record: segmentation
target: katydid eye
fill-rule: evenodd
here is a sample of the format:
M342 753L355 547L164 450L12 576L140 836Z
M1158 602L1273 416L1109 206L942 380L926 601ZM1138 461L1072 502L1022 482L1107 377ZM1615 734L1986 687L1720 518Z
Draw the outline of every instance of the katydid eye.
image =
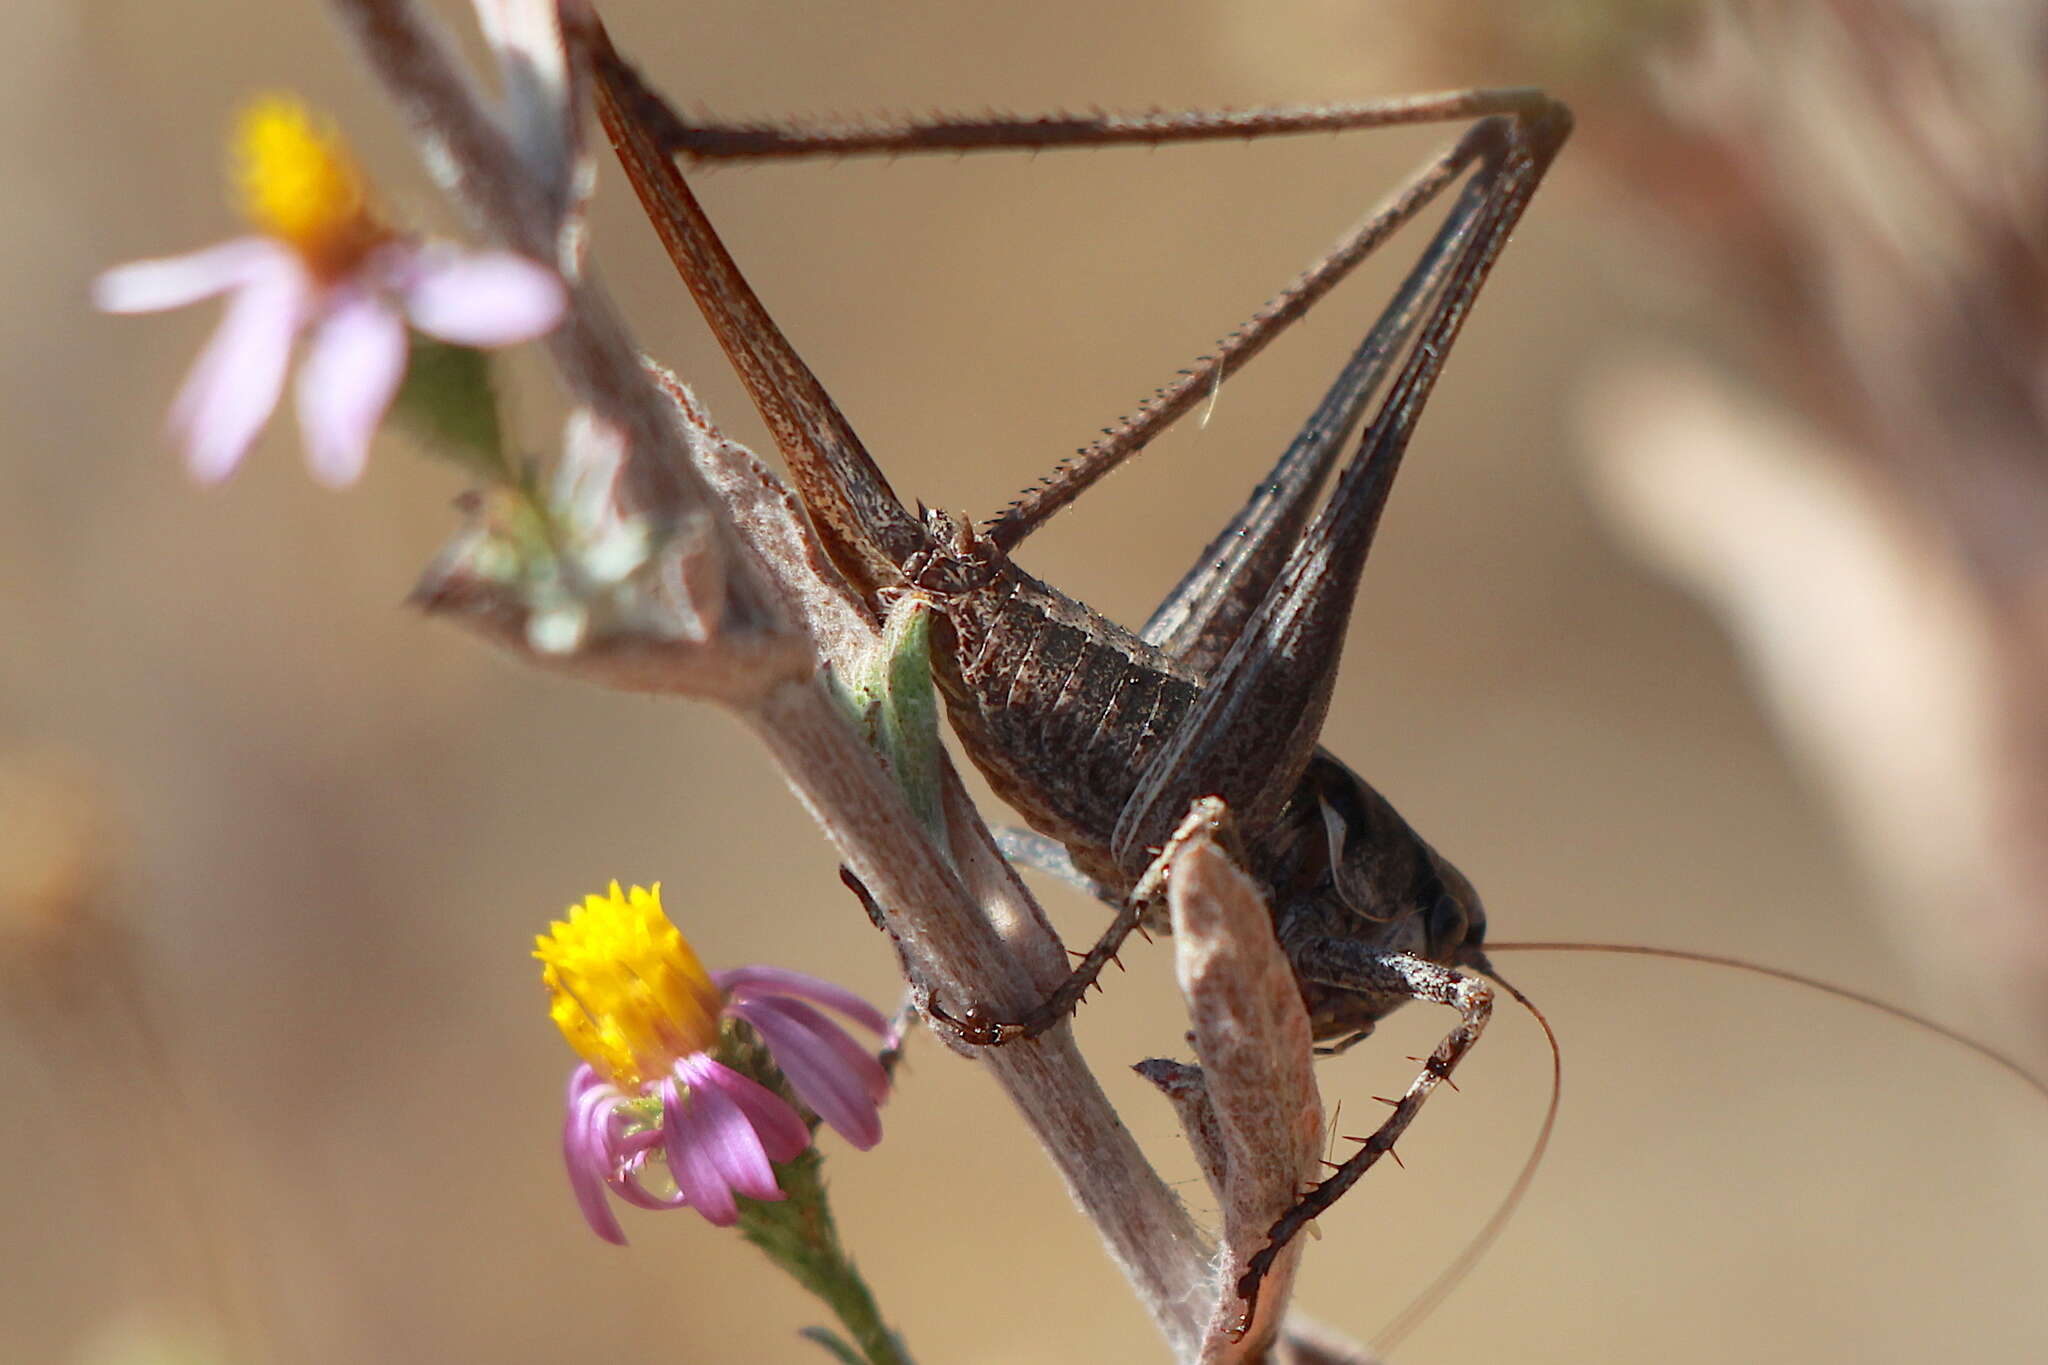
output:
M1428 912L1426 919L1427 936L1430 943L1437 946L1455 945L1463 942L1469 927L1469 916L1464 903L1449 893L1445 892L1439 894Z

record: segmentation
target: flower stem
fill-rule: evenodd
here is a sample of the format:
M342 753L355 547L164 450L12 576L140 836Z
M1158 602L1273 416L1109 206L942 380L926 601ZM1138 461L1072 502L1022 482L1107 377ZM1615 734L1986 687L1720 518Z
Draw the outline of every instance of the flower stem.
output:
M813 1144L790 1161L775 1164L776 1182L786 1197L773 1203L739 1197L739 1231L829 1308L851 1340L843 1340L824 1328L811 1328L804 1333L850 1365L912 1365L911 1357L884 1322L875 1298L840 1242L823 1176L823 1156ZM795 1101L787 1082L752 1029L728 1023L719 1050L723 1061Z
M814 1146L775 1170L786 1199L771 1203L742 1199L739 1226L744 1236L828 1306L847 1334L854 1353L849 1358L872 1365L911 1365L910 1358L884 1321L873 1295L839 1241L822 1178L822 1157ZM829 1347L835 1346L828 1334L819 1333Z

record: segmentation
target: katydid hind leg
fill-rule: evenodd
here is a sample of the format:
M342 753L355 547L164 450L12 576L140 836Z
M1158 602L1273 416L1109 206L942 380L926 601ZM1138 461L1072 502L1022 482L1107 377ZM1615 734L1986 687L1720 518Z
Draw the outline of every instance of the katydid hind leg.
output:
M633 112L668 152L698 162L944 154L1166 145L1202 141L1247 141L1277 136L1334 133L1385 127L1472 121L1493 115L1531 116L1554 103L1542 90L1530 86L1459 89L1325 104L1223 109L1154 110L1132 115L1101 111L1086 113L939 115L906 119L739 121L682 117L657 96Z
M595 79L606 126L681 271L777 439L837 561L857 567L856 581L887 581L887 569L923 547L922 529L897 498L832 401L754 296L671 164L663 177L652 164L670 155L741 159L786 156L972 151L1232 139L1441 121L1487 115L1538 116L1554 107L1540 92L1524 89L1467 90L1323 107L1027 118L982 117L817 129L794 124L722 124L685 121L620 58L593 21ZM1431 201L1471 160L1463 143L1420 174L1341 246L1142 409L990 523L990 535L1006 549L1156 435L1334 286L1355 264Z
M1222 659L1271 587L1312 514L1317 497L1339 454L1444 280L1457 250L1484 203L1469 187L1395 295L1350 357L1312 414L1241 509L1202 552L1188 572L1152 613L1140 637L1175 654L1199 676L1207 676Z
M1213 678L1177 740L1149 770L1138 797L1153 804L1128 807L1115 839L1119 860L1134 872L1151 859L1158 836L1133 845L1131 830L1170 829L1197 795L1233 796L1211 765L1159 795L1176 763L1189 759L1242 756L1251 772L1270 762L1273 725L1251 731L1265 737L1231 749L1210 730L1191 728L1217 701L1232 723L1244 724L1242 712L1269 704L1275 652L1293 646L1287 627L1320 629L1320 666L1294 670L1294 694L1308 700L1291 708L1295 727L1281 732L1298 759L1280 782L1238 784L1270 807L1254 818L1267 821L1291 791L1316 743L1336 655L1385 493L1436 372L1495 255L1561 138L1561 133L1535 156L1517 160L1501 119L1473 130L1487 153L1421 260L1274 473L1286 486L1252 501L1238 519L1285 551L1287 581L1333 591L1289 593L1282 581L1269 584L1251 619L1261 634L1243 633L1224 657L1240 676ZM1418 327L1421 331L1391 394L1311 535L1289 546L1285 523L1304 519L1331 450L1352 418L1344 409L1367 402L1393 352ZM1023 1019L995 1029L1001 1039L1036 1034L1080 998L1139 920L1128 905L1054 995ZM1239 604L1209 608L1216 594L1232 591L1225 575L1191 589L1210 560L1206 558L1153 618L1172 617L1168 630L1186 629L1190 643L1215 639Z
M1493 118L1475 128L1493 139L1464 194L1482 206L1452 256L1442 288L1378 414L1309 533L1295 545L1283 569L1168 745L1154 758L1120 820L1111 846L1120 865L1140 868L1196 797L1219 795L1249 832L1264 830L1276 819L1317 747L1355 594L1385 500L1421 411L1478 290L1569 127L1561 109L1526 126Z
M1050 149L1255 138L1458 120L1505 114L1527 117L1552 106L1540 92L1526 89L1476 89L1325 106L1219 111L955 118L808 126L800 123L725 123L685 120L637 80L613 79L616 97L650 141L681 157L697 160L753 160L796 157ZM1128 418L1123 418L987 524L987 535L1006 551L1111 469L1122 463L1200 401L1341 281L1357 264L1435 200L1470 165L1475 153L1469 136L1411 177L1384 205L1200 361L1180 373Z
M1415 173L1380 207L1191 366L1186 367L1128 414L1103 427L1101 436L1060 463L984 526L984 533L999 547L1009 551L1109 472L1122 465L1200 403L1342 282L1359 264L1442 195L1475 161L1480 151L1477 124L1446 151Z
M592 74L600 117L627 174L677 268L776 441L829 555L850 580L867 591L896 582L900 564L929 543L921 523L903 505L822 383L795 350L744 277L650 125L650 112L667 105L610 46L601 24L591 20Z

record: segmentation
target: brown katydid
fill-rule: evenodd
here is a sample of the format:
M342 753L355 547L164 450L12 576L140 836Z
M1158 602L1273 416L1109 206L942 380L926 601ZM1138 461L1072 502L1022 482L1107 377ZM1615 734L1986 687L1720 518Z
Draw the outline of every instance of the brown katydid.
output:
M1567 110L1535 89L1469 91L1352 105L1222 113L953 120L834 129L684 122L596 37L599 108L623 162L684 278L766 421L829 556L867 599L912 586L938 607L935 674L963 746L997 791L1040 833L1011 840L1011 854L1068 873L1118 909L1115 921L1062 985L1024 1019L996 1022L969 1008L954 1023L969 1041L1001 1044L1063 1020L1149 908L1132 892L1195 798L1220 796L1231 815L1243 864L1267 888L1277 937L1295 969L1316 1038L1339 1050L1366 1036L1381 1017L1411 999L1452 1006L1460 1018L1365 1145L1275 1224L1237 1285L1248 1309L1277 1251L1395 1145L1427 1097L1478 1039L1491 1010L1483 908L1469 881L1416 834L1378 791L1317 745L1356 590L1394 475L1447 354L1489 270L1571 128ZM673 158L751 158L1173 142L1465 120L1457 141L1198 364L983 526L904 508L834 403L753 294L675 167ZM1446 197L1452 202L1417 262L1270 474L1139 632L1126 630L1019 569L1009 552L1056 511L1198 404L1405 223ZM1317 499L1361 421L1364 435L1319 511Z

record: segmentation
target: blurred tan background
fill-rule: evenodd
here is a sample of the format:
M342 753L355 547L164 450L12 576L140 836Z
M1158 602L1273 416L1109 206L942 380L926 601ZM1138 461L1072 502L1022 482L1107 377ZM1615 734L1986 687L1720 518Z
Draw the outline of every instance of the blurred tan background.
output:
M546 1020L529 941L562 906L611 879L655 881L709 963L782 962L893 999L892 956L833 877L834 859L744 734L713 710L601 694L530 676L401 604L452 517L457 479L389 437L352 493L313 487L283 422L224 489L190 485L156 425L211 316L105 320L84 304L93 271L230 236L219 151L233 108L254 90L292 88L341 118L401 211L447 228L400 132L316 5L15 0L5 52L8 497L0 506L7 857L53 890L17 901L4 978L0 1357L10 1361L822 1360L792 1332L823 1315L736 1239L687 1216L625 1215L630 1251L591 1238L564 1188L555 1141L568 1054ZM1497 937L1647 942L1741 955L1867 989L2044 1060L2025 1002L1952 935L1945 906L1908 919L1776 735L1714 622L1632 560L1588 491L1588 432L1628 445L1612 362L1679 343L1739 359L1748 321L1726 287L1609 169L1593 119L1631 114L1596 103L1483 298L1417 441L1370 571L1326 743L1374 779L1484 890ZM1409 1361L2023 1360L2048 1354L2048 1107L1969 1055L1884 1019L1758 979L1632 959L1502 959L1551 1014L1567 1044L1567 1104L1552 1158L1499 1248L1401 1353ZM985 513L1236 323L1447 134L1427 131L1193 149L719 170L699 185L737 256L907 497ZM1417 32L1408 5L1367 3L691 4L607 3L614 39L679 101L729 114L1299 102L1474 83L1627 84L1632 48L1506 43L1477 4ZM1158 1340L992 1087L926 1039L914 1047L876 1152L831 1151L842 1228L920 1360L1159 1359ZM1378 264L1225 390L1205 428L1176 434L1029 545L1026 565L1126 622L1141 618L1286 439L1402 267ZM1526 1019L1508 1013L1387 1167L1327 1217L1302 1279L1300 1308L1363 1337L1395 1313L1478 1227L1521 1159L1541 1107L1546 1064ZM691 379L735 436L766 444L608 164L594 249L650 350ZM1204 1204L1166 1107L1123 1067L1180 1050L1165 952L1139 949L1078 1026L1133 1128ZM1321 1075L1327 1099L1364 1116L1445 1022L1416 1009ZM150 1353L223 1317L235 1356ZM549 441L556 402L543 376L520 399L529 443ZM1068 936L1087 937L1100 908L1048 891Z

